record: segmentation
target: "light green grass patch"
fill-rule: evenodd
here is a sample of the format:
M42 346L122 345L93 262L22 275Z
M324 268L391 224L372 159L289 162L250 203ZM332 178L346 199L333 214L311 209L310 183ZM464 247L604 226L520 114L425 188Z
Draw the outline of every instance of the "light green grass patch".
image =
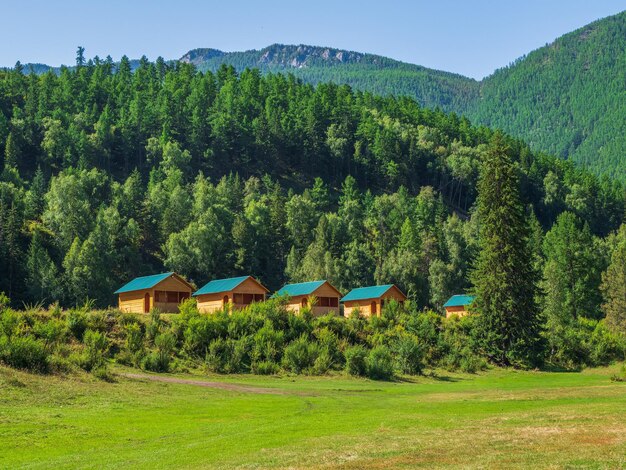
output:
M218 389L187 384L165 383L119 377L116 383L100 382L86 375L65 378L33 375L0 367L0 468L117 468L121 467L162 468L190 468L343 467L347 468L436 467L545 467L618 468L626 466L626 384L609 380L618 366L571 373L523 372L497 369L477 375L452 374L387 383L341 377L285 377L166 375L185 379L213 381L273 390L281 394Z

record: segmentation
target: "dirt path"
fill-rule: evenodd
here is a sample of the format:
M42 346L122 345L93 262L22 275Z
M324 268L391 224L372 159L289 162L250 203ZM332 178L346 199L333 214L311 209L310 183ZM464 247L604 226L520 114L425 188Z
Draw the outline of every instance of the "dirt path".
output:
M185 379L173 377L130 373L124 373L119 375L126 378L160 382L191 385L196 386L248 393L260 394L289 395L298 394L298 392L288 392L283 390L236 384L231 383L207 381Z

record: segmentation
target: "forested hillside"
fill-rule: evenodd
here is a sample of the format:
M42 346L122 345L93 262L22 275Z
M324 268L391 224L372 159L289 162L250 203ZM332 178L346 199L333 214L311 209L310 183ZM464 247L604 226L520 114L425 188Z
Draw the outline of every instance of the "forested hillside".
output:
M328 83L313 87L286 75L262 75L257 69L238 74L224 66L216 73L198 73L191 64L142 61L133 74L125 58L116 70L111 61L85 61L80 53L76 69L26 76L20 68L0 73L0 142L3 168L0 192L0 287L16 304L57 301L69 306L93 298L99 306L115 302L111 292L134 276L173 269L200 285L212 278L241 274L255 274L273 290L286 280L329 279L342 290L372 283L395 282L421 305L440 306L449 294L465 290L476 244L476 222L470 216L476 196L476 181L492 132L451 114L425 109L409 98L382 98ZM609 261L610 251L601 239L620 225L624 212L624 188L617 183L595 177L566 162L532 152L524 143L507 138L508 150L520 174L522 199L533 225L535 250L540 257L543 229L549 229L562 211L569 211L586 238L583 244L597 267L595 283Z
M478 81L456 74L430 69L417 65L402 62L376 55L316 46L275 44L259 50L227 53L213 49L194 49L185 54L180 60L197 66L199 70L216 72L222 64L233 65L238 72L248 68L257 68L265 73L290 72L307 83L317 84L331 81L340 84L347 84L354 88L380 95L412 96L423 106L431 108L439 107L447 111L463 109L469 98L478 96Z
M474 122L503 130L527 141L533 150L548 152L573 161L597 174L606 174L626 182L626 93L623 79L626 68L626 12L595 22L566 35L518 60L479 82L460 75L439 71L374 55L321 47L273 45L260 50L226 53L212 49L195 49L184 55L180 60L196 64L200 70L216 71L224 62L238 69L257 68L265 72L289 71L305 81L313 84L332 81L381 95L412 96L423 106L451 111L467 116Z
M480 99L469 103L464 113L477 122L504 130L525 139L532 147L569 159L598 174L605 173L626 182L626 88L624 80L626 68L626 11L618 15L595 22L566 35L518 60L509 67L499 70L481 82Z

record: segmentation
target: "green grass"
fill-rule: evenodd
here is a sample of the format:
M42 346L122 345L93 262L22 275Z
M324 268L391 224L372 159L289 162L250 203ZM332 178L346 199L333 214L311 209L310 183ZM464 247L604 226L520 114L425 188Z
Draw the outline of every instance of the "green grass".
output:
M101 382L83 374L66 378L33 375L0 367L0 468L111 468L130 467L157 468L202 468L331 467L356 468L438 467L503 468L626 468L626 384L609 380L619 366L575 373L521 372L497 369L478 375L447 375L388 383L337 377L308 378L304 377L180 376L197 380L219 381L275 389L283 394L263 394L119 378L116 383Z

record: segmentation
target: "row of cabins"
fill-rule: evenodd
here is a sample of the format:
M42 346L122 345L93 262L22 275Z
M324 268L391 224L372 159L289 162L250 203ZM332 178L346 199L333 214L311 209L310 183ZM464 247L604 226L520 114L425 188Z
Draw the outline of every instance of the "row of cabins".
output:
M167 313L177 313L180 302L192 297L196 298L198 310L203 313L209 313L221 310L227 306L233 309L241 309L253 303L265 300L270 291L251 275L211 281L195 292L193 286L176 273L170 272L136 278L117 290L119 310L128 313L147 313L154 308ZM342 298L341 292L325 280L286 284L271 297L287 297L287 309L297 314L302 308L310 307L313 315L317 316L329 313L340 314L340 301L344 306L344 315L349 317L356 308L364 316L379 316L386 302L393 300L402 303L408 298L394 284L358 288L354 289ZM450 314L447 306L456 297L465 297L466 305L472 302L470 296L453 296L444 307L448 316L453 313L460 314L458 298L450 308ZM315 297L316 301L314 305L309 305L310 297Z

